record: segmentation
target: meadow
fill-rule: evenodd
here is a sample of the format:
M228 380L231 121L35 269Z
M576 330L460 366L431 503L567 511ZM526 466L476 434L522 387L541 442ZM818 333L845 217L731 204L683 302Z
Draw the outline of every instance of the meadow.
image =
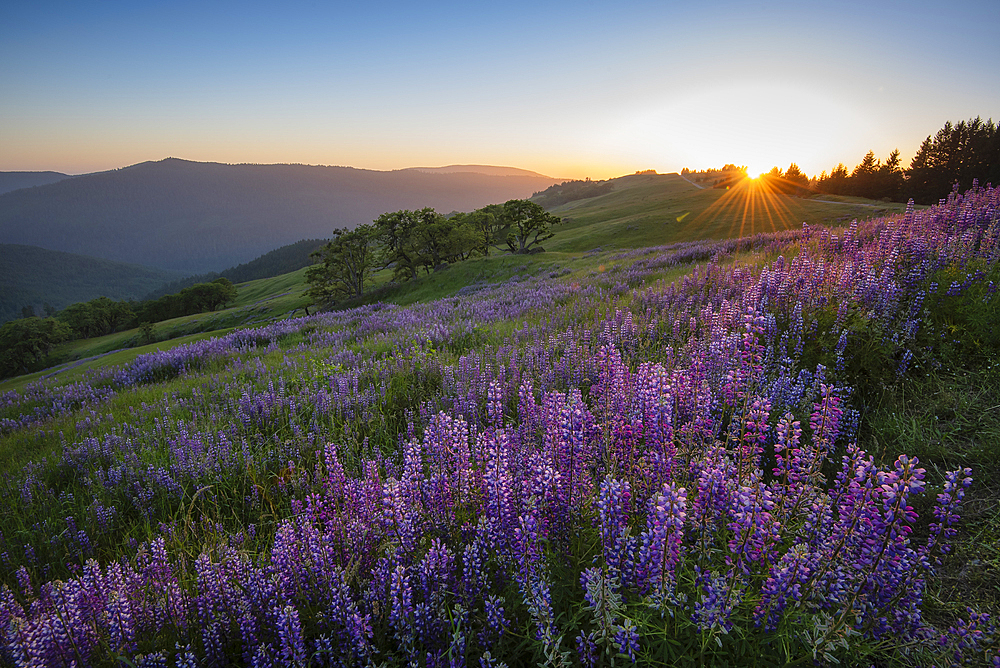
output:
M1000 190L976 188L929 209L913 209L832 228L814 225L731 238L735 222L722 222L711 240L581 254L558 247L533 258L482 259L441 274L450 296L434 299L427 282L404 298L248 327L41 380L23 381L0 394L0 459L4 504L0 517L0 661L25 666L631 665L996 665L996 520L997 423L999 331ZM584 201L568 226L564 244L604 243L627 229L588 227ZM244 308L275 293L246 294Z

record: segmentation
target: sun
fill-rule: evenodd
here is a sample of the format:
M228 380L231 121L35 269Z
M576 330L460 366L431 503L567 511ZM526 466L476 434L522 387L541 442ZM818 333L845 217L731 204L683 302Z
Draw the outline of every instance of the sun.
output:
M777 166L784 171L793 161L806 173L817 174L832 167L845 142L868 132L869 122L854 108L829 91L804 82L761 78L737 82L721 81L669 92L651 98L647 104L624 114L607 140L610 145L630 152L635 163L664 164L694 168L718 168L725 164L746 165L748 176L755 177Z

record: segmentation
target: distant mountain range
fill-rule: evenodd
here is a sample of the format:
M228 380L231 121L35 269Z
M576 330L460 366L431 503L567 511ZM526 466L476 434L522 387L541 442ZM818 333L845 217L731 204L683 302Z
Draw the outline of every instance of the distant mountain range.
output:
M39 316L43 314L45 304L55 309L61 309L73 303L104 296L117 300L138 299L167 282L181 278L178 273L23 245L0 244L0 323L21 317L24 306L32 307Z
M31 245L191 274L217 271L252 259L275 248L307 238L329 238L333 229L367 223L384 212L429 206L441 212L466 211L515 198L525 198L558 182L553 178L514 168L462 165L439 168L416 168L385 172L344 167L201 163L170 158L105 172L83 175L0 194L0 243Z
M41 172L0 172L0 194L2 194L24 188L28 188L36 186L46 185L60 181L69 177L68 175L57 172L49 171Z

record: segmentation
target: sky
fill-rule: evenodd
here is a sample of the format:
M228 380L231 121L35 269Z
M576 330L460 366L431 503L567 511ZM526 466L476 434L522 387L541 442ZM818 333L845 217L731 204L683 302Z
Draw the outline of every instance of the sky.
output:
M815 176L842 162L852 169L870 149L881 160L898 148L906 166L922 141L945 124L979 116L1000 122L1000 6L996 0L962 2L810 1L626 2L373 2L47 1L0 3L0 171L58 171L76 175L170 157L229 163L305 163L384 170L464 164L516 166L559 178L609 178L647 169L663 172L746 164L752 174L793 163Z

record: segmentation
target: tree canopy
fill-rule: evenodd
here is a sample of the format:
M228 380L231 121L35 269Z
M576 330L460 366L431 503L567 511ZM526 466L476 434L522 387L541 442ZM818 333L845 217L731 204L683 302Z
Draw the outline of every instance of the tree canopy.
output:
M313 253L313 257L319 262L307 270L306 279L311 285L308 293L314 302L322 304L329 303L343 297L361 296L375 265L375 256L374 249L377 237L377 229L373 224L359 226L353 230L344 229L335 229L333 239L323 247Z
M72 338L72 330L68 325L53 318L28 317L8 322L0 326L0 377L7 377L30 372L43 367L53 347L57 344Z
M903 169L898 148L892 151L883 163L877 159L872 151L868 152L849 175L842 163L828 175L822 173L813 186L818 192L902 201L912 198L916 203L933 204L947 197L956 186L961 190L969 189L976 179L982 184L1000 183L1000 132L992 120L977 118L955 124L948 122L935 135L926 137L908 167Z
M501 217L506 235L505 240L510 252L517 254L529 253L535 251L532 247L554 236L550 226L562 223L560 218L549 213L538 204L529 200L509 200L503 206Z
M422 270L428 274L449 264L465 260L475 255L488 256L492 249L505 249L512 253L538 252L541 242L552 237L551 226L562 222L536 203L526 200L510 200L503 204L491 204L471 212L443 215L430 208L383 213L371 223L354 229L336 229L332 240L312 256L317 264L308 270L309 293L317 304L328 304L341 298L361 296L372 273L379 268L392 268L394 281L407 281L416 278Z

